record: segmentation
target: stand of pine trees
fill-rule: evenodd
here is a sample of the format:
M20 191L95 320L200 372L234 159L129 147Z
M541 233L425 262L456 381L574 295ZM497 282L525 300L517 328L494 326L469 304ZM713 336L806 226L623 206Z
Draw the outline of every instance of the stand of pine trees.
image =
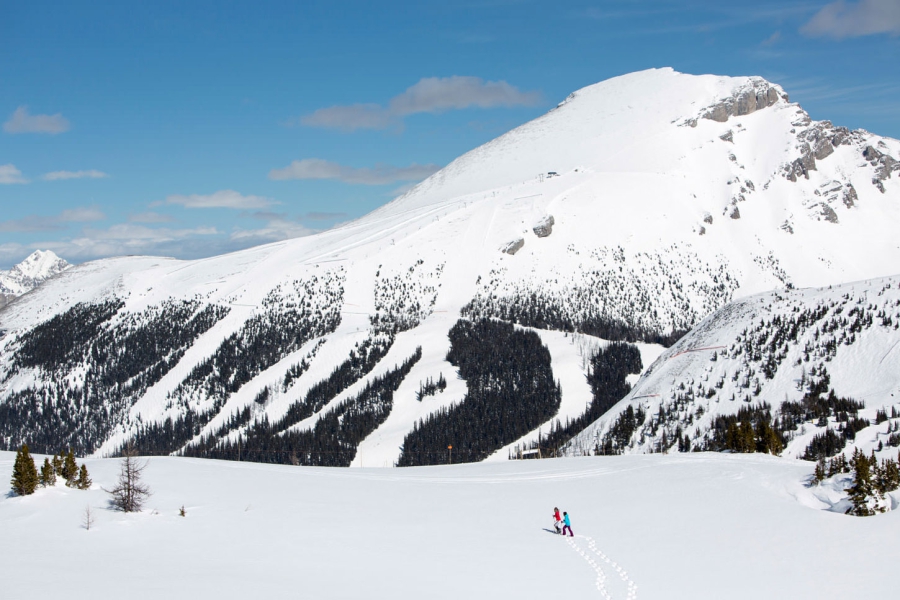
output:
M886 493L896 490L900 487L900 469L897 462L892 459L885 459L879 463L874 453L867 457L860 449L856 448L850 462L854 477L852 486L848 490L848 496L851 506L845 513L856 516L871 516L877 513L882 513L887 510Z
M202 306L198 301L169 301L140 313L124 313L122 301L115 300L97 304L79 304L21 335L8 378L23 369L36 369L51 383L11 393L0 406L0 448L11 449L27 436L35 450L48 454L55 448L70 447L79 453L90 453L105 440L112 428L119 423L134 401L159 380L175 365L195 339L228 313L228 308L215 305ZM66 381L66 375L76 367L84 370L83 385L75 385Z
M453 446L453 460L460 462L480 461L499 448L514 441L548 420L558 411L561 399L560 387L553 379L549 351L536 333L516 329L512 324L488 319L473 321L460 319L449 332L451 347L446 359L459 369L459 374L467 383L468 391L463 401L449 408L442 408L415 424L412 431L405 437L398 466L441 464L450 461L448 446Z
M349 466L355 457L360 443L387 419L393 407L393 395L414 365L422 358L421 348L417 350L400 365L383 375L373 378L360 393L324 413L311 429L300 431L285 431L269 424L267 420L255 425L235 440L227 440L223 443L201 447L189 447L184 454L230 460L245 460L257 462L318 466Z
M21 496L33 494L38 486L46 487L56 485L57 476L63 477L66 481L66 486L78 489L89 489L92 484L88 471L85 465L78 466L71 450L62 458L58 455L54 455L53 461L46 457L39 473L27 444L23 444L17 452L14 464L11 486L14 493Z
M303 399L292 403L282 418L272 424L266 418L250 427L246 434L247 438L266 438L276 433L282 432L319 411L334 398L371 372L390 349L394 341L393 335L373 335L357 344L346 360L334 369L330 375L312 386ZM226 437L228 433L249 422L250 416L248 407L239 419L233 419L235 426L222 427L211 435L204 436L199 442L186 447L181 451L184 455L201 457L208 456L210 452L215 452L220 440ZM199 432L199 426L196 431L191 437Z

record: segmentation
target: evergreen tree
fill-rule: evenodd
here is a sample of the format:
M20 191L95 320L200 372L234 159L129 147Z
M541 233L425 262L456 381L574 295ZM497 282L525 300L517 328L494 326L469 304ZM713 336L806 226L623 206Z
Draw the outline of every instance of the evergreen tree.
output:
M54 454L53 458L51 462L53 469L55 475L61 476L63 467L63 461L60 454Z
M78 473L78 469L73 450L70 448L63 461L62 469L60 474L66 481L66 485L69 487L73 487L74 481Z
M772 427L767 420L760 419L757 423L756 434L756 451L764 453L770 453L774 455L779 455L783 449L783 444L777 433Z
M853 457L850 462L854 472L854 482L849 491L849 499L852 505L845 513L858 516L870 516L876 513L870 506L870 497L873 491L871 472L871 465L869 460L857 447L854 451Z
M744 453L753 453L756 449L756 444L755 435L752 424L749 419L746 419L741 422L739 429L739 435L737 451Z
M884 459L880 467L875 481L875 485L878 491L883 495L889 492L897 490L900 485L900 465L892 459Z
M20 448L16 455L11 483L13 491L18 495L22 496L32 494L36 489L39 482L39 476L33 459L29 451L27 444L23 444Z
M92 480L90 479L86 465L82 464L79 470L79 473L74 486L81 490L85 490L89 489L92 484Z
M40 484L45 487L52 486L56 484L56 474L52 464L51 463L49 458L46 457L40 471Z
M814 479L818 484L826 478L826 466L824 457L820 457L816 464L814 472Z

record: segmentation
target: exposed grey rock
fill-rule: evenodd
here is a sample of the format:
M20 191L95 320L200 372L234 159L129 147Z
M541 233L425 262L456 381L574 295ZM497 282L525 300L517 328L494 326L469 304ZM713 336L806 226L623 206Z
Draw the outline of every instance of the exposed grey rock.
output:
M851 141L851 134L849 130L845 127L838 127L834 129L831 141L832 145L836 147L840 145L849 145Z
M741 218L740 212L738 207L736 205L732 206L730 212L728 216L732 219L736 220Z
M824 138L817 141L814 147L814 156L816 160L822 160L834 152L834 147L830 139L824 139Z
M780 227L782 230L790 234L793 234L794 232L792 225L789 220L785 220L781 226Z
M708 212L704 214L703 221L708 224L712 224L713 222L713 216L709 213Z
M880 182L890 178L893 171L900 171L900 162L889 155L881 152L870 145L863 150L863 156L876 170L876 174L875 178Z
M552 215L547 215L533 227L533 230L536 235L541 238L549 236L552 232L552 228L555 223L555 221Z
M525 242L523 238L518 238L507 243L501 250L505 253L510 255L514 255L523 247Z
M706 232L706 228L704 226L700 226L698 232L700 236L701 236L705 235Z
M731 97L725 98L713 105L706 108L701 115L703 118L719 122L726 122L730 116L744 116L775 104L781 97L787 102L787 94L780 95L778 90L766 81L758 78L752 78L750 86L736 91Z
M827 204L823 202L822 203L818 203L810 207L810 215L818 220L822 220L833 223L838 223L838 214Z
M733 143L733 133L731 129L724 134L718 137L720 139L727 142Z
M857 192L851 183L846 183L844 189L843 197L842 201L847 208L851 208L855 205L858 200Z
M801 157L795 160L784 167L786 177L790 180L796 182L799 177L803 177L809 180L809 172L816 170L816 160L808 143L804 143L800 145Z
M723 104L719 104L710 108L707 113L703 115L704 118L718 122L726 122L730 115L728 107Z

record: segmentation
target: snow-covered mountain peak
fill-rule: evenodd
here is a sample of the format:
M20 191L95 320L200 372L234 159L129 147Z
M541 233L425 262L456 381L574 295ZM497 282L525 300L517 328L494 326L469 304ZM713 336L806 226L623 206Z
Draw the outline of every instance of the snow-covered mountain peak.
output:
M254 422L268 420L278 434L303 432L325 415L337 420L362 407L364 390L382 389L378 418L388 419L363 440L344 440L342 448L360 447L366 461L393 465L412 425L439 410L464 402L467 384L448 360L449 332L460 322L507 322L541 332L556 370L564 373L559 418L579 418L591 391L584 382L584 353L570 343L572 331L585 338L585 349L613 339L668 345L713 312L739 297L780 289L831 285L896 274L900 251L895 233L900 211L900 142L813 120L776 85L756 77L691 76L664 68L618 77L577 91L555 109L464 155L398 199L353 222L319 234L194 261L141 257L108 259L73 267L0 312L0 401L11 416L0 439L51 426L33 420L57 380L109 407L82 419L69 396L55 400L69 410L54 439L92 451L112 452L134 436L167 452L208 443L224 447ZM423 393L443 379L446 389L433 396ZM72 336L72 344L58 344L60 331ZM92 375L116 372L116 383Z
M4 305L6 301L32 290L46 280L62 272L71 266L68 262L58 256L50 250L37 250L24 260L7 271L0 271L0 308Z
M70 266L68 262L58 256L52 250L37 250L29 256L11 269L11 273L17 273L20 277L35 280L46 279L61 272Z
M694 76L677 72L670 68L641 71L613 78L578 90L549 112L460 157L396 201L392 207L402 210L420 206L439 197L453 197L498 188L530 179L548 171L567 173L576 169L600 172L661 173L683 168L683 155L696 146L696 136L674 129L673 124L694 123L703 118L716 122L726 122L729 117L750 115L763 108L773 107L792 113L797 111L782 88L759 77Z

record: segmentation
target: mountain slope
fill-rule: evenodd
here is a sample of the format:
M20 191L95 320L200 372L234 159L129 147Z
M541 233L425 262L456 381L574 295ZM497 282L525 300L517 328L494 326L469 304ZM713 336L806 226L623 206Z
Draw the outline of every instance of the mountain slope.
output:
M889 441L900 401L900 276L821 288L770 292L735 301L716 311L660 356L620 402L569 444L568 452L638 453L698 449L725 450L716 421L767 404L775 426L780 426L788 442L783 455L798 458L815 455L809 444L828 430L841 433L838 446L860 447L866 454L887 444L900 445ZM838 397L863 402L864 409L842 408L823 415L820 408L831 390ZM623 429L623 416L628 410L643 415ZM813 401L818 405L814 411L799 410ZM682 448L682 438L689 440L691 448Z
M158 452L178 451L187 445L235 443L255 431L277 435L309 429L339 408L366 415L362 393L378 378L394 372L421 348L421 353L392 395L386 419L364 438L354 462L389 466L398 460L405 436L419 420L462 401L471 390L448 360L448 333L459 318L500 318L535 330L580 331L579 364L561 379L559 363L573 358L561 345L546 365L561 383L560 419L582 404L585 384L573 377L605 338L635 341L665 346L731 299L776 288L824 285L892 275L900 261L900 244L892 233L900 219L900 142L813 121L777 86L760 79L686 75L662 68L619 77L578 91L552 111L463 156L403 196L355 222L321 234L196 261L135 257L98 261L72 268L0 313L0 328L10 331L0 342L0 437L8 447L27 437L52 447L68 443L85 452L113 453L130 439L141 439ZM444 375L446 390L416 400L423 384ZM495 440L495 450L536 437L537 429L523 438ZM307 460L287 452L269 461Z

